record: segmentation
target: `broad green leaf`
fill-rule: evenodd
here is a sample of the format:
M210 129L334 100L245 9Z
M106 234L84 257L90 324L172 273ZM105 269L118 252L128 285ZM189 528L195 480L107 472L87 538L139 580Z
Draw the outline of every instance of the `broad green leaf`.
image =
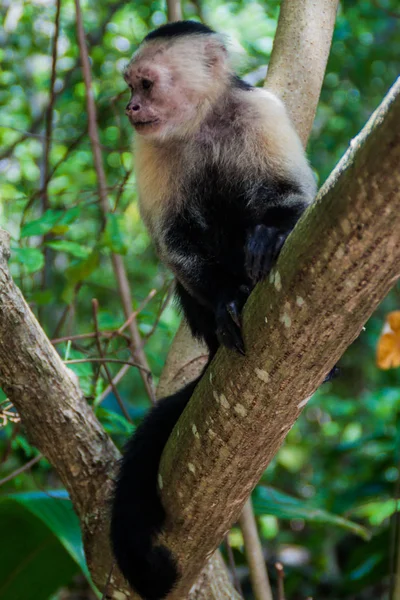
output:
M63 211L57 210L47 210L39 219L33 220L28 222L22 227L20 235L21 238L37 235L43 235L50 232L55 225L60 221L63 215Z
M44 212L42 216L38 219L27 222L22 228L20 234L20 238L37 235L44 235L51 232L61 233L67 231L69 227L67 226L78 218L80 211L80 207L74 207L66 211L50 209Z
M0 597L4 600L47 600L49 596L62 586L68 585L74 575L81 571L93 587L87 567L83 551L79 522L67 494L63 489L52 492L30 492L10 495L0 498L0 525L3 540L7 540L7 545L0 552Z
M86 247L81 245L76 242L65 240L56 240L47 243L46 245L57 251L64 252L68 253L77 258L85 259L89 256L91 251Z
M308 522L318 523L337 526L348 530L366 540L370 539L370 534L367 529L354 522L321 509L312 506L311 502L294 497L268 486L259 485L256 489L252 496L255 513L258 515L272 515L282 519L303 519Z
M25 270L29 273L33 273L43 268L44 264L44 257L42 251L37 248L12 248L12 257L20 264L24 266Z

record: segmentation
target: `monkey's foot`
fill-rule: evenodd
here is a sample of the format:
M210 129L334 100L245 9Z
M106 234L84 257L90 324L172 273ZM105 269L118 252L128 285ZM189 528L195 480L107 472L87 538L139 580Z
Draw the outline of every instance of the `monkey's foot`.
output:
M339 367L335 366L334 366L329 373L328 373L323 382L324 383L328 382L336 378L340 374L340 370Z
M282 233L279 229L272 227L268 227L262 224L256 226L252 233L248 237L245 250L245 265L248 276L254 284L265 278L269 273L280 252L290 231Z
M245 355L245 347L241 331L240 312L242 307L238 301L233 301L225 303L221 302L218 306L215 316L217 328L216 331L219 342L223 345L231 349L234 349L243 355Z

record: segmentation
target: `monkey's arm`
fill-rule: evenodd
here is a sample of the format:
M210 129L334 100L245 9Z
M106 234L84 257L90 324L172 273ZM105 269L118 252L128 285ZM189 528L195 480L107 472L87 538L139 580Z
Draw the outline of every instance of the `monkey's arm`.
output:
M282 248L286 239L307 207L312 201L313 197L308 193L290 191L289 193L283 194L272 203L268 202L260 195L258 202L258 211L257 224L249 230L245 249L246 259L246 271L254 285L268 275Z
M225 269L215 260L207 259L199 253L193 254L181 254L179 261L175 252L175 262L169 261L169 265L174 272L180 284L178 290L178 297L184 292L196 301L199 307L190 309L197 313L204 308L213 316L211 326L218 341L224 345L244 354L244 345L240 328L240 313L248 296L250 291L247 287L243 286L243 282ZM203 338L205 332L199 332L200 324L194 328ZM190 314L185 310L186 316L192 329ZM183 305L186 310L186 303L183 298Z

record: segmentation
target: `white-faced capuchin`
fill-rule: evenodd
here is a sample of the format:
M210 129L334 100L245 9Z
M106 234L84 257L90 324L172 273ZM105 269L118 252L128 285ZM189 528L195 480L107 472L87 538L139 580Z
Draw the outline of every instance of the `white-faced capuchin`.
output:
M208 27L190 20L164 25L146 36L125 71L124 77L132 93L125 112L137 134L135 148L135 165L141 212L161 259L174 273L177 281L176 294L193 335L207 344L211 361L220 344L244 355L245 349L241 331L240 313L255 284L267 276L287 237L316 194L316 184L301 143L281 101L269 91L254 88L234 75L223 38ZM166 548L154 543L163 526L165 515L157 487L158 468L164 446L197 385L199 378L175 394L161 400L149 413L127 444L121 465L114 496L111 529L112 545L118 565L133 589L146 600L159 600L168 595L179 577L176 561Z

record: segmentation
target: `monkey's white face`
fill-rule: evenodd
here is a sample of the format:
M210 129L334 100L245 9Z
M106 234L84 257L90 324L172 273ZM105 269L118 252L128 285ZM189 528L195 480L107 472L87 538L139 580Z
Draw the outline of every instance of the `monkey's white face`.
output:
M153 43L140 49L126 69L124 77L131 91L131 97L126 109L127 116L138 134L156 139L162 139L184 136L196 128L215 95L218 85L205 60L201 60L201 52L194 52L192 47L185 53L181 47L178 53L176 44L171 48L161 44ZM204 51L204 42L200 50Z

